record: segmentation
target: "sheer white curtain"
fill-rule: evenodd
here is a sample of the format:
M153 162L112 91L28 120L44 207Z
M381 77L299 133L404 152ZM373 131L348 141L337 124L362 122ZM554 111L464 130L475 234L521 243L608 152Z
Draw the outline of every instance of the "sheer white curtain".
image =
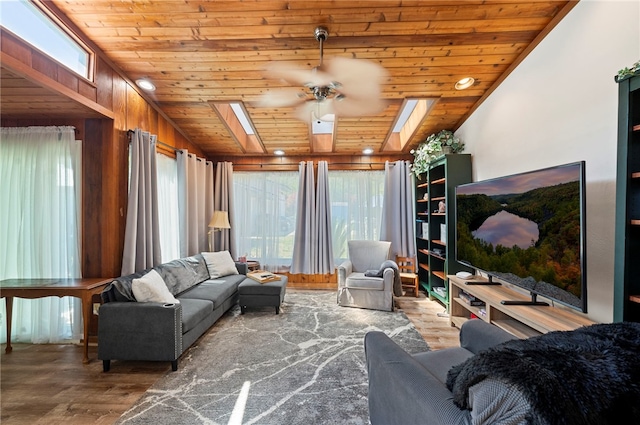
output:
M392 243L391 250L392 256L399 255L412 257L416 256L415 237L415 217L414 210L415 202L414 185L409 162L400 160L393 163L385 162L385 181L384 204L382 219L381 239Z
M177 168L177 160L157 152L158 194L158 216L160 231L160 239L162 258L162 263L167 262L180 257L180 245L179 224L178 201Z
M29 127L25 128L2 128L0 143L0 242L0 279L13 278L58 278L81 277L80 251L81 241L80 215L81 197L81 142L75 140L74 127ZM53 343L80 339L83 331L80 300L72 297L49 297L35 300L14 299L12 330L12 340L16 342ZM6 343L6 314L4 300L0 310L1 318L0 340Z
M384 190L384 171L372 171L330 171L329 176L329 185L331 196L331 210L333 233L332 232L333 251L336 264L340 264L347 256L347 240L379 240L380 236L382 205Z
M157 168L156 157L156 148L157 136L135 128L131 142L131 164L129 184L129 190L122 267L121 272L123 276L155 266L162 263L158 216Z
M298 172L239 172L235 171L233 176L234 204L233 224L235 231L238 254L260 261L262 268L275 272L288 270L291 264L293 252L294 234L298 181Z
M208 234L208 225L213 213L213 164L197 157L193 154L189 154L187 150L182 150L177 152L178 186L178 202L180 225L180 257L195 255L200 252L209 251Z

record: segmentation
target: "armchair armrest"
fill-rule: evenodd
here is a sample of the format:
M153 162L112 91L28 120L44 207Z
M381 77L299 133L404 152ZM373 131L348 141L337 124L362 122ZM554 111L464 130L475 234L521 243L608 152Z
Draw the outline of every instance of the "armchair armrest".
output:
M366 333L364 343L369 385L369 412L371 425L407 425L428 423L434 425L449 425L469 423L469 412L457 408L452 401L452 395L446 387L417 361L382 332L373 331Z
M394 281L395 279L395 272L393 268L388 267L384 269L383 274L384 289L382 290L389 292L393 292Z
M339 287L341 287L345 286L346 282L346 278L353 272L353 268L352 263L350 260L345 260L344 262L339 265L337 269L338 273L338 283Z
M98 349L98 358L105 362L105 369L108 370L108 360L131 360L176 361L182 353L182 304L167 304L151 302L142 303L136 302L111 302L102 305L99 310Z

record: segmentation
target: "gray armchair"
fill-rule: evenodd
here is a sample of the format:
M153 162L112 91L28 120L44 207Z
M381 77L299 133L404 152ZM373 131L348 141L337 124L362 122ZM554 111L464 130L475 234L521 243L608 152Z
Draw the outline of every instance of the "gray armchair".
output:
M391 243L386 241L353 240L348 242L348 249L349 259L338 266L338 290L337 301L338 305L388 311L393 311L393 291L395 272L393 268L385 268L381 273L381 277L373 276L365 276L365 272L369 270L379 270L384 262L389 259Z

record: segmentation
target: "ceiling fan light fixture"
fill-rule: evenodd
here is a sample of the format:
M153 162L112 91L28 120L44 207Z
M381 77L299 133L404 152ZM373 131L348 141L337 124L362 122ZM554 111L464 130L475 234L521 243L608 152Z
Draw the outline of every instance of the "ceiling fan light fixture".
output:
M475 82L475 79L472 77L467 77L460 79L455 85L455 89L459 90L463 90L468 88L472 86Z
M388 74L380 64L369 60L341 57L334 57L324 66L323 61L323 43L328 37L328 30L323 27L316 27L314 34L320 48L320 64L310 70L290 66L285 63L271 62L266 68L270 76L291 83L296 83L304 87L307 94L302 96L294 89L283 89L276 93L265 93L260 102L261 106L280 107L296 106L295 117L307 123L325 122L324 116L331 113L336 116L353 117L379 114L387 105L381 98L381 84Z

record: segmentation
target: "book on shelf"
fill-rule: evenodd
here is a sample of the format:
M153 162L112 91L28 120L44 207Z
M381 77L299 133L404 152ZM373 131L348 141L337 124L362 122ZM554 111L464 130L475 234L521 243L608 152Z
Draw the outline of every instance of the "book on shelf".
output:
M464 291L459 292L459 298L465 303L472 306L484 306L485 302L471 295Z
M445 287L441 286L436 286L438 287L433 287L432 290L435 293L444 298L446 298L447 294L447 291Z
M248 277L260 283L265 283L273 281L277 281L281 279L281 277L268 271L264 270L258 270L251 272L247 273L247 277Z

